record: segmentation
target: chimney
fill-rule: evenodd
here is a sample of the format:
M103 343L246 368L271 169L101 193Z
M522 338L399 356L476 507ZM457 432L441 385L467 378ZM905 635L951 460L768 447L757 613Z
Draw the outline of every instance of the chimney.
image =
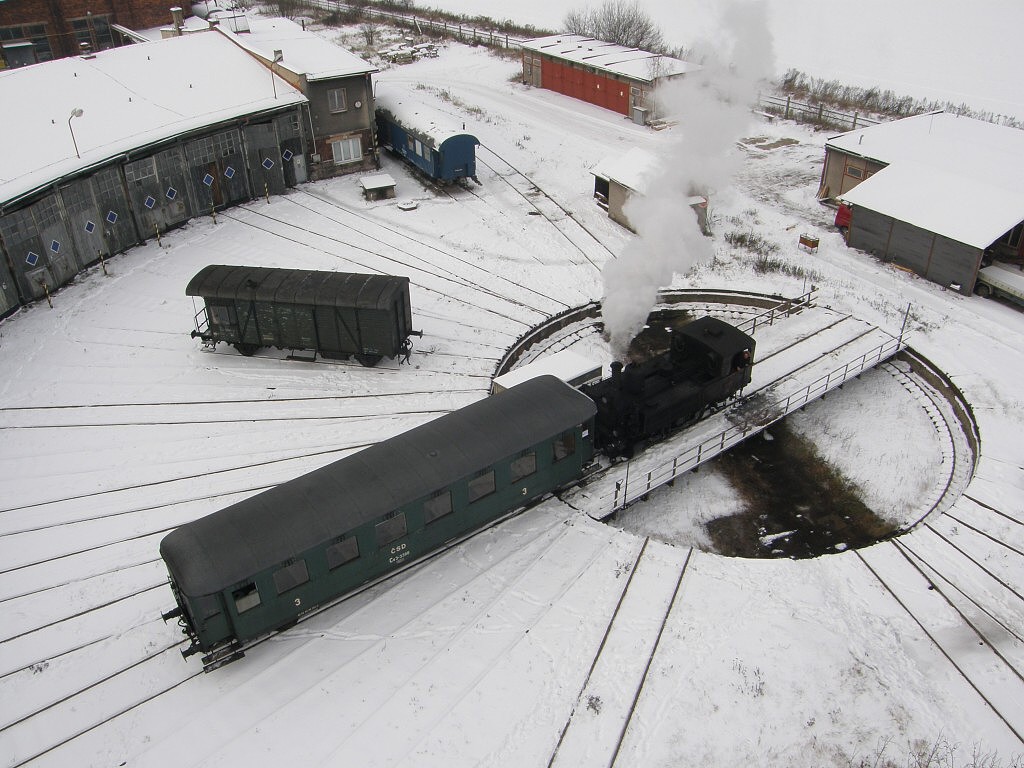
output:
M180 36L184 33L182 32L183 22L183 12L181 7L177 6L170 8L174 30L174 36Z

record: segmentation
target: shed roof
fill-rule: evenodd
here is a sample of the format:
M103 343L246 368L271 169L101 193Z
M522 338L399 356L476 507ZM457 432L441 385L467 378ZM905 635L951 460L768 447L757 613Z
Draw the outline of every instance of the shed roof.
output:
M560 34L532 39L522 43L521 48L591 67L634 80L651 83L660 78L672 77L700 70L700 65L667 56L574 34Z
M901 161L888 166L843 194L842 199L846 202L869 209L976 248L985 249L1024 219L1024 191L1013 190L970 175L944 170L917 162Z
M210 595L426 496L493 463L586 421L596 410L592 400L554 377L546 375L472 404L176 529L162 540L160 550L182 592L190 596Z
M379 72L378 68L345 49L313 33L303 30L301 26L288 19L276 18L248 17L249 32L233 32L221 26L216 29L245 49L269 61L273 60L274 50L281 50L284 57L279 65L298 75L303 75L308 82Z
M216 123L306 102L305 97L280 77L274 83L264 67L219 34L202 33L110 49L87 57L71 57L0 72L0 104L17 105L17 119L0 120L0 204L32 191L66 175L110 159L122 153ZM80 117L68 118L76 108L83 110Z
M195 275L186 287L186 295L218 299L270 302L285 304L327 306L366 309L387 309L393 305L395 294L408 294L409 278L396 276L244 266L210 265Z

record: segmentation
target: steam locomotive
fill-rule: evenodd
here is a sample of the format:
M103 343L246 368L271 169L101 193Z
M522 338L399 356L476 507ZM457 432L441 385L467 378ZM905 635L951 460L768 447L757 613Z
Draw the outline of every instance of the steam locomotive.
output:
M597 405L595 448L611 458L630 457L647 442L661 438L685 423L696 420L750 383L755 342L753 338L718 318L704 317L687 324L673 334L667 351L641 363L612 363L612 377L580 388Z

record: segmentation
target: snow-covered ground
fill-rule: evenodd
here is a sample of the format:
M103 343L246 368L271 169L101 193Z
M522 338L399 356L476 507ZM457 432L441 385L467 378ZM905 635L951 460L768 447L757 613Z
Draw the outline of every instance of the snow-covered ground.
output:
M517 64L451 44L439 58L381 72L379 80L423 97L439 93L481 141L480 187L440 195L385 157L385 170L398 180L398 200L365 202L354 177L321 182L200 220L108 262L109 277L96 268L45 303L23 310L0 325L0 689L0 753L5 765L74 766L559 765L856 766L882 752L897 763L936 744L966 765L975 747L1006 762L1024 753L1024 472L1020 450L1024 317L1003 303L955 294L847 249L814 199L826 137L801 126L747 116L736 182L713 197L714 257L675 279L678 287L706 286L797 296L814 282L819 305L896 332L909 303L911 344L951 376L971 403L982 440L976 476L954 506L892 542L802 561L727 559L707 550L700 523L737 511L737 496L711 467L627 510L614 528L555 498L297 625L208 676L178 654L180 634L158 616L174 605L157 549L160 538L179 524L485 395L498 360L521 335L548 315L604 295L600 271L504 180L510 162L554 196L616 255L635 240L593 204L590 168L602 157L637 146L664 153L679 131L650 132L604 110L513 82ZM189 336L194 308L183 286L209 262L399 273L411 277L415 327L425 332L408 366L304 363L273 353L246 359L224 348L211 355ZM799 424L880 508L917 497L943 459L921 401L880 370L802 414ZM775 257L790 269L758 272L752 253L726 245L726 233L755 232L780 248ZM815 255L796 247L801 232L820 238ZM663 518L632 527L628 521L652 508Z

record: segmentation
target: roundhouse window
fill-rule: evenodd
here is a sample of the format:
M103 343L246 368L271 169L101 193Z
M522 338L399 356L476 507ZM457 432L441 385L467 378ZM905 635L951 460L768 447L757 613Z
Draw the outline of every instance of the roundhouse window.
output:
M327 91L329 110L331 113L335 113L347 111L347 94L345 88L332 89Z
M470 480L468 486L468 501L472 503L493 493L496 488L494 470L489 470Z
M261 601L259 593L255 583L248 583L242 587L233 591L232 596L235 602L236 609L237 613L241 614L254 608L260 605Z
M276 571L273 576L276 589L279 595L304 584L309 581L308 571L304 560L299 560Z

